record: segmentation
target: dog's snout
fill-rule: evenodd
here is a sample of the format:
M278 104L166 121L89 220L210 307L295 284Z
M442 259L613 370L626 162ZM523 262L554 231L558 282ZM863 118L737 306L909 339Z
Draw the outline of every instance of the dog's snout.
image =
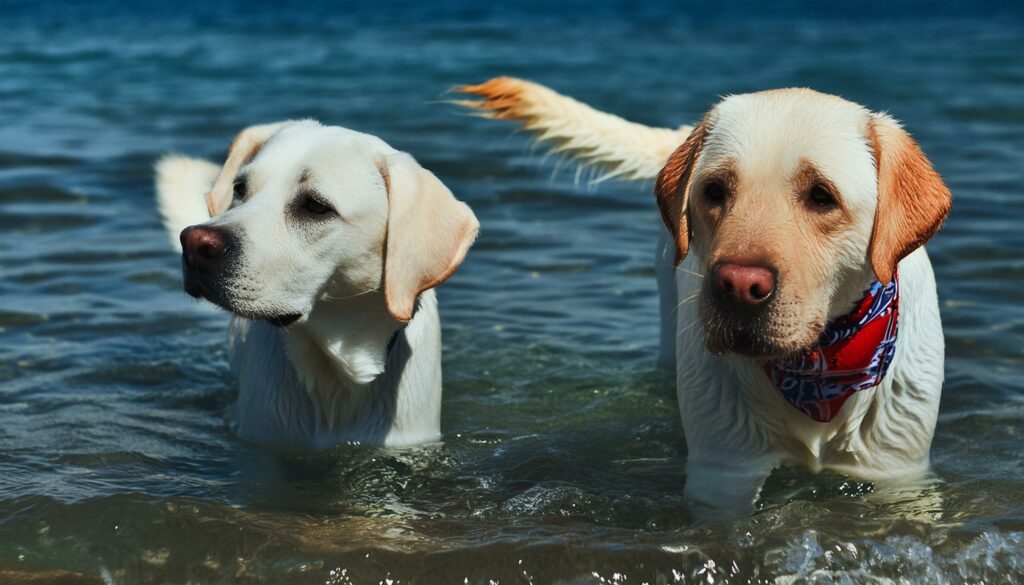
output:
M770 298L776 287L776 279L774 271L763 266L733 262L720 262L713 271L711 283L715 294L724 300L744 306L753 306L762 304Z
M185 262L188 266L197 268L214 263L223 256L227 248L227 236L223 231L215 228L196 226L191 226L181 231L180 238Z

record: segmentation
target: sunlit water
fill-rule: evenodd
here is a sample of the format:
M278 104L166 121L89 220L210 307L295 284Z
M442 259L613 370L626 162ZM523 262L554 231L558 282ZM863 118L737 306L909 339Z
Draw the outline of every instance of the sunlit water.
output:
M105 4L91 13L77 4L38 9L0 5L0 583L65 577L74 582L266 583L500 583L861 582L873 576L922 583L1024 581L1024 138L1024 50L1019 19L1003 18L929 25L784 19L768 25L654 13L635 23L577 6L573 16L502 17L448 10L441 25L416 12L339 14L325 8L261 11L242 5L214 10L171 2L151 14ZM929 247L937 272L947 344L946 384L933 450L934 484L900 501L879 497L871 484L789 468L773 474L753 517L707 520L683 501L685 450L671 378L655 371L657 305L651 258L659 221L648 185L576 183L503 125L472 119L442 102L446 88L500 74L529 77L641 122L675 125L693 121L722 93L806 84L895 114L918 138L955 193L955 212ZM219 160L236 130L251 123L306 116L380 135L436 172L481 218L482 234L459 273L439 290L445 328L443 444L401 451L346 447L320 453L282 452L240 441L230 431L228 409L238 391L225 366L225 314L187 297L153 202L152 164L168 150Z

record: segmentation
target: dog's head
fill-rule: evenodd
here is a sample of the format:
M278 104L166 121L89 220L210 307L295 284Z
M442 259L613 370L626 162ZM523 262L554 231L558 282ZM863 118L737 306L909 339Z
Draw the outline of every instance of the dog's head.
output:
M709 349L717 353L729 351L760 357L777 357L803 350L816 342L829 319L849 311L872 276L888 284L899 261L927 241L941 226L951 205L950 193L914 140L891 118L839 98L804 89L787 89L727 97L710 111L669 159L656 182L656 195L663 218L678 247L677 262L689 252L697 255L704 280L697 299Z
M469 207L458 201L439 180L407 154L398 152L376 137L337 127L326 127L310 120L252 127L242 132L232 145L224 167L207 199L213 219L181 232L185 288L192 296L201 296L241 316L286 325L307 317L318 302L362 295L383 288L387 311L400 322L411 319L419 293L447 279L461 263L478 230L478 222Z

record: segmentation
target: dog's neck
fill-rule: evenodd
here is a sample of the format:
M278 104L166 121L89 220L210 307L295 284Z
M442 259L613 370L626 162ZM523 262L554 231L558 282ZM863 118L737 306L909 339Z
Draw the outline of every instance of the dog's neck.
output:
M236 318L232 335L234 351L232 365L241 375L239 403L240 433L255 440L303 445L320 448L347 442L401 445L433 440L439 436L441 387L440 332L434 291L427 291L418 298L417 311L408 323L400 323L388 314L381 296L377 302L361 297L358 301L319 307L306 319L284 329Z
M386 424L384 412L392 410L408 347L400 338L405 325L388 314L382 292L374 292L343 300L320 300L305 320L286 330L286 348L296 374L314 408L315 426L331 433L346 434L371 423ZM406 352L401 356L394 356L401 351ZM354 436L365 434L365 429Z
M342 386L353 388L369 385L384 373L387 364L389 348L404 324L393 318L388 312L382 291L369 293L350 298L338 300L321 299L305 320L288 331L296 343L313 344L322 359L327 359ZM291 359L304 359L304 356L293 355ZM316 371L301 367L298 371ZM313 380L304 380L309 387Z

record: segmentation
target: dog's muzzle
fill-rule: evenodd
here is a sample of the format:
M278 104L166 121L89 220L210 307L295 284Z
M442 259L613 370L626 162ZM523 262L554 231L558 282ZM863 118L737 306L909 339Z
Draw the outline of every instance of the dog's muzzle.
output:
M765 334L766 322L778 288L777 270L769 264L725 260L715 263L710 269L705 291L707 304L703 309L707 331L708 350L717 355L732 351L740 354L756 356L773 351Z
M220 228L203 226L191 226L184 229L179 236L182 247L182 265L185 291L195 298L204 297L218 304L223 304L220 292L222 281L235 271L235 262L230 254L235 246L235 239L230 232Z
M303 317L298 313L274 314L257 314L242 310L234 305L225 290L225 284L231 281L238 271L237 248L237 240L231 232L222 228L202 226L191 226L181 232L180 239L182 246L182 264L185 292L196 298L204 298L223 308L249 319L264 320L278 327L286 327Z

